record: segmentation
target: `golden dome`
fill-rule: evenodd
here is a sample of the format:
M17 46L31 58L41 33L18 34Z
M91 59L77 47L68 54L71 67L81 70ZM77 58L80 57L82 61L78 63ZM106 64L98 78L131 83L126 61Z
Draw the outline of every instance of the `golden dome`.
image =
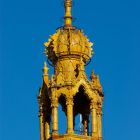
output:
M60 58L65 57L77 58L81 58L82 57L84 62L87 62L91 57L92 51L92 47L93 43L91 43L87 37L86 37L82 31L73 27L71 28L67 28L63 27L59 29L58 29L55 34L52 35L49 39L44 45L46 46L46 53L49 59L54 63Z

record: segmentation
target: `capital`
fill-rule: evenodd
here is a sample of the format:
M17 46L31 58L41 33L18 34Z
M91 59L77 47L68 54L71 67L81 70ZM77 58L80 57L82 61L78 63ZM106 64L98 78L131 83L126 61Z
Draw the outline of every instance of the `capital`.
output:
M58 99L56 98L54 99L52 99L51 102L51 107L58 107Z
M102 115L102 110L103 109L99 108L97 110L97 115L100 116Z
M90 105L90 109L97 109L97 102L92 100L91 99Z
M66 105L72 105L72 107L74 103L73 102L73 98L71 97L67 97L66 101Z

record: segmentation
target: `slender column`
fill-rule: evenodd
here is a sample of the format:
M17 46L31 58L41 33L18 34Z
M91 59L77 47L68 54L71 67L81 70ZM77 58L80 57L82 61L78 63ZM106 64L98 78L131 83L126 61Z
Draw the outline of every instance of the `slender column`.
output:
M66 104L67 106L67 133L70 134L74 133L73 128L73 98L67 98Z
M97 103L95 102L91 102L90 106L91 112L91 118L92 130L92 134L93 140L97 140L98 138L98 132L97 129L98 131L97 127L98 129L97 124L97 111L96 113L97 107Z
M50 137L50 121L46 121L45 126L45 134L46 140L48 140Z
M99 108L97 113L98 123L98 134L99 140L102 140L102 110L103 109Z
M89 127L88 129L89 118L87 117L89 117L88 114L81 115L84 116L81 118L83 118L82 122L84 127L84 135L87 136L88 136Z
M39 116L40 124L40 140L45 140L44 129L44 119L42 106L40 106Z
M52 108L52 135L57 135L58 133L58 100L57 99L53 99L52 102L51 106Z

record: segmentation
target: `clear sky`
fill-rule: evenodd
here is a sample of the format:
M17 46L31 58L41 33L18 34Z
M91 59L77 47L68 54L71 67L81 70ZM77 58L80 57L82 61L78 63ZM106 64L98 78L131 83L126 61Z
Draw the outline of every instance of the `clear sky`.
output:
M75 19L73 24L78 27L83 29L86 34L94 44L94 50L95 54L92 58L91 63L86 68L88 78L93 68L96 73L100 75L101 82L103 86L105 96L103 112L103 134L104 140L133 140L135 139L140 140L140 53L140 0L74 0L73 15ZM63 6L63 0L0 0L0 140L39 140L38 106L37 101L38 90L42 83L42 72L43 62L47 59L43 53L44 49L43 44L48 38L52 34L55 32L56 28L63 25L63 19L62 19L64 11ZM54 71L50 68L50 74Z

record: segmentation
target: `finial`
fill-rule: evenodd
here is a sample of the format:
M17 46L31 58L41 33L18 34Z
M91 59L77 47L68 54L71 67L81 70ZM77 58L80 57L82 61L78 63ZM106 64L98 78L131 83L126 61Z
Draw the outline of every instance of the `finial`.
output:
M93 69L90 77L91 81L93 81L95 77L95 74Z
M44 62L43 75L45 75L43 76L48 75L48 68L46 62Z
M48 66L47 65L45 61L44 63L44 67Z
M92 70L91 76L90 76L92 84L94 88L100 90L98 91L102 92L102 87L100 82L99 75L95 75L94 70Z
M72 0L65 0L64 4L65 8L65 17L64 15L65 22L65 26L70 27L68 26L72 26L72 19L71 10L72 4Z

